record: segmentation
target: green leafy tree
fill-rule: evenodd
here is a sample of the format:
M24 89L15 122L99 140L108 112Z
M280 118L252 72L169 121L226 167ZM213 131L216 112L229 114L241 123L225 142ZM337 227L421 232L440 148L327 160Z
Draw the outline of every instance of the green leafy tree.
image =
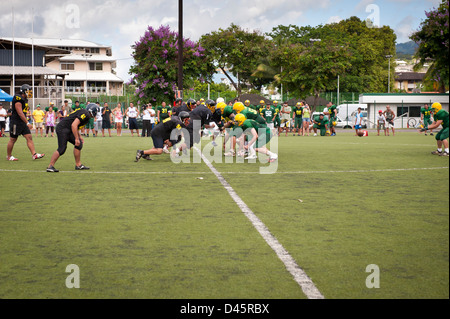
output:
M414 33L410 38L418 44L419 46L415 56L419 59L419 63L416 65L416 69L422 68L424 64L432 62L432 64L427 73L426 80L433 80L437 84L438 88L441 93L445 92L449 84L449 66L448 62L449 52L449 1L442 1L439 7L428 12L425 12L426 18L421 24L420 30Z
M327 41L319 41L311 42L305 45L300 43L279 47L273 56L273 61L278 65L283 66L280 76L280 81L290 94L305 97L312 95L317 99L320 93L331 90L336 89L338 75L344 74L351 67L350 60L351 53L348 49L348 46L342 45L334 41L331 40ZM313 109L317 106L314 102Z
M273 28L272 32L268 34L275 42L288 47L292 45L302 45L306 48L319 39L321 44L331 46L345 48L348 53L348 62L351 64L345 69L345 73L340 73L340 87L342 91L353 92L383 92L387 90L388 74L388 61L385 56L395 54L395 43L396 37L393 30L389 27L374 28L368 27L366 22L356 17L352 17L337 23L316 26L318 27L280 26ZM391 72L391 78L394 78L395 70L392 63ZM328 90L334 89L334 86L325 88ZM287 66L282 66L283 70ZM286 80L283 76L283 81Z
M258 66L263 58L267 56L272 47L272 42L262 34L256 31L250 32L242 29L233 23L228 29L221 29L202 36L200 40L201 47L204 47L211 61L230 81L238 93L240 94L242 90L242 86L246 84L254 88L258 88L271 82L271 80L256 77L253 75ZM234 78L238 79L236 82Z
M134 84L136 88L135 94L139 102L171 101L177 89L178 51L178 33L171 31L168 26L162 26L157 29L149 26L144 35L135 43L134 48L133 57L135 61L129 72L133 77L129 84ZM183 68L184 86L188 88L193 86L195 79L205 80L209 78L213 72L213 66L209 63L202 46L188 39L183 39Z

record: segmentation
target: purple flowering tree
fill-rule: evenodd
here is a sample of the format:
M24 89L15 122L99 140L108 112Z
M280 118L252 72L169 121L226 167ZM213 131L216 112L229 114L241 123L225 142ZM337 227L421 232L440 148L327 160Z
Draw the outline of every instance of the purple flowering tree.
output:
M177 88L178 52L178 33L171 31L169 26L160 26L157 30L149 26L144 35L133 45L134 51L132 55L135 61L134 65L130 69L128 74L132 75L131 83L136 86L135 95L140 103L170 101L174 99L175 91L182 88ZM183 39L183 67L184 83L185 87L192 87L195 80L202 79L210 79L214 71L213 66L206 60L205 51L199 44L188 39Z
M426 79L436 82L439 92L444 93L449 84L449 66L448 62L449 52L449 0L444 0L436 10L436 8L428 12L425 12L426 18L421 24L421 29L413 34L410 38L419 45L419 46L415 56L420 60L416 68L420 68L426 63L433 62L427 73Z

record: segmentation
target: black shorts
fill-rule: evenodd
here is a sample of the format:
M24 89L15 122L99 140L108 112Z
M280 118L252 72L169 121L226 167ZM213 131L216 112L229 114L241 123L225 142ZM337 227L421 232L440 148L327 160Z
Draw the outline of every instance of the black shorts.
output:
M110 129L111 127L111 122L108 120L103 120L102 123L102 129Z
M18 136L23 135L31 134L31 132L28 126L28 124L23 122L24 121L17 122L10 120L10 137L13 138L18 138Z
M7 128L6 127L6 121L0 121L0 130L3 129Z
M163 138L160 137L152 134L151 136L153 140L153 147L159 149L163 149L164 147L164 142Z
M136 129L137 131L138 127L137 120L136 118L129 118L129 129L131 130Z
M69 128L63 128L58 125L56 128L56 132L58 141L58 150L57 150L61 157L66 151L68 142L74 145L75 145L75 137L71 129ZM82 141L79 146L75 146L76 149L80 150L84 147Z

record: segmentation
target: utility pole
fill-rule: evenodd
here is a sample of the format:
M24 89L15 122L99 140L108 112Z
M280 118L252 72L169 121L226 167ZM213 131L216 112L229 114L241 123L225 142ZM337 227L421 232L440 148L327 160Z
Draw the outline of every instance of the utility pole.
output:
M178 87L179 93L181 93L179 97L183 99L183 93L182 95L183 87L183 0L179 0L179 12L178 41Z
M392 55L387 55L384 57L388 58L389 63L388 66L389 64L388 71L389 69L388 74L388 93L390 93L390 59L394 56Z

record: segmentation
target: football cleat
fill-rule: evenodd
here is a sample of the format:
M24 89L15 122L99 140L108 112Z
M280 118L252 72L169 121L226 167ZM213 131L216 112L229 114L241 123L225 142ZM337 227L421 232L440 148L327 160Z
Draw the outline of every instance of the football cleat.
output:
M10 158L7 157L7 160L10 161L18 161L18 159L13 156L8 157Z
M75 170L89 170L90 168L85 166L82 164L79 166L75 166Z
M46 171L49 172L59 172L59 170L58 170L53 166L49 166L51 167L48 167Z
M44 157L45 155L46 154L41 154L35 153L32 157L33 160L39 159Z
M439 151L437 150L430 153L433 155L441 155L442 153L442 151Z
M137 150L135 160L135 162L138 162L141 157L143 156L143 151L141 150Z
M146 160L152 160L154 159L150 158L150 155L142 155L142 158Z
M442 156L449 157L449 153L447 152L443 152L439 155Z

